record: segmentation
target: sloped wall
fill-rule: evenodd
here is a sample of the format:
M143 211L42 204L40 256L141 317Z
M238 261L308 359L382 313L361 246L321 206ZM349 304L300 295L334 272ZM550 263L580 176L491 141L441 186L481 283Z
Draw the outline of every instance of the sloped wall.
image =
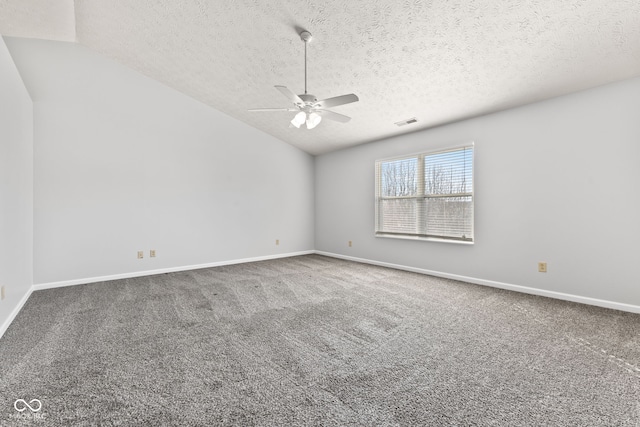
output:
M35 140L34 145L35 183L34 256L34 279L36 285L153 271L313 250L313 196L314 162L311 156L218 112L213 109L76 44L11 38L8 44L34 101ZM137 259L137 251L143 251L144 259ZM150 250L156 250L156 258L150 258Z

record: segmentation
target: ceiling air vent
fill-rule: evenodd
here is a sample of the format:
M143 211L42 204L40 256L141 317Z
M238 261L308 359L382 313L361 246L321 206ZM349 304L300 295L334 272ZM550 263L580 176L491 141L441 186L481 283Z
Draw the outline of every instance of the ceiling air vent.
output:
M404 126L410 124L416 123L418 120L414 117L412 118L400 121L395 123L398 127Z

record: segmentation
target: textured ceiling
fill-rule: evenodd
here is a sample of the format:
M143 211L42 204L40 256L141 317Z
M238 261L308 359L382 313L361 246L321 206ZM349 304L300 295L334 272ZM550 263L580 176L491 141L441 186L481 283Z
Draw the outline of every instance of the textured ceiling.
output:
M74 0L57 0L53 1L43 0L0 0L0 34L8 36L34 38L62 41L75 41L75 25Z
M4 34L59 39L74 33L76 41L312 154L316 154L504 109L634 76L640 75L640 2L636 0L483 0L325 1L297 0L261 1L257 0L209 1L75 0L75 28L65 27L66 13L49 15L60 22L36 26L24 12L29 4L34 12L40 11L43 1L0 0L0 32ZM297 35L304 28L315 36L308 48L308 90L320 99L355 92L361 101L331 109L354 118L347 125L326 120L313 130L289 128L290 112L247 112L250 108L291 106L273 85L285 85L297 93L304 93L304 44ZM399 128L393 123L415 116L419 122Z

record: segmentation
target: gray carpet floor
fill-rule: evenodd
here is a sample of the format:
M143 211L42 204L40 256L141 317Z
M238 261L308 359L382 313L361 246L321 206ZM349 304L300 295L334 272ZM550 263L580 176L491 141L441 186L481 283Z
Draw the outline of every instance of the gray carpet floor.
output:
M82 425L403 426L640 426L640 315L592 307L314 255L54 289L34 292L0 342L0 425ZM37 413L14 410L15 399L39 399L43 408Z

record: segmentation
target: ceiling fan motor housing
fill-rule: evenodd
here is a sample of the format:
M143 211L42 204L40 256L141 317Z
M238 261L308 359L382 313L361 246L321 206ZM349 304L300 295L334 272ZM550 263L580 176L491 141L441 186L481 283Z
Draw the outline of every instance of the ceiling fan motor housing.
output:
M302 106L310 106L316 103L317 101L317 99L315 95L309 94L302 94L297 96L304 101L304 105Z

